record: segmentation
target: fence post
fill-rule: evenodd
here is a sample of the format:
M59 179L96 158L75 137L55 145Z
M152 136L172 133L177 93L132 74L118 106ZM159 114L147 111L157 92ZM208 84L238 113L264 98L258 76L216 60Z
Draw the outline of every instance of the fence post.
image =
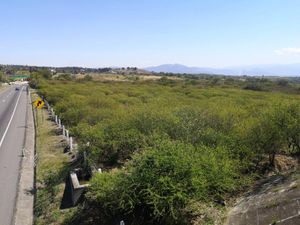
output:
M86 151L83 152L83 156L84 162L83 163L85 167L88 165L87 162Z
M59 116L55 115L55 121L56 125L58 122L58 117Z
M61 119L58 119L58 127L61 128Z
M70 137L70 142L69 140L70 144L69 142L70 148L71 153L73 150L73 139L74 138Z
M64 137L65 137L65 126L63 124L62 128L62 132Z
M45 100L45 105L49 111L49 105L47 101L45 99L44 102Z
M26 156L26 152L25 148L22 148L22 157L25 157Z
M67 141L69 141L69 130L66 129L66 131L65 129Z

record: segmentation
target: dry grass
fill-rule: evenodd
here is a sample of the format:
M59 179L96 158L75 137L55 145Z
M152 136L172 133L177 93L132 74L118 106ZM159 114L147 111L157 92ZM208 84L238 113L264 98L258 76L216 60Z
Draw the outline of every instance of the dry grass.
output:
M220 225L224 224L225 216L225 212L224 208L215 206L216 205L211 204L207 204L196 202L192 202L194 203L189 204L187 208L185 210L188 212L190 209L192 216L192 225L203 225L201 224L210 225Z
M87 74L80 74L76 75L76 79L81 79L85 77L87 75L91 76L95 81L123 81L142 80L146 81L151 80L158 80L162 78L163 77L158 75L142 74L120 74L102 73L91 73ZM166 78L173 80L182 80L182 78L177 77L173 76L169 76Z

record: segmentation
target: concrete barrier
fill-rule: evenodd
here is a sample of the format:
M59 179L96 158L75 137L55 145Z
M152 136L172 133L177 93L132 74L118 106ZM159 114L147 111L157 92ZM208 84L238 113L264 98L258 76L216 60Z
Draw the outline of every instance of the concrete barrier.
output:
M76 173L71 171L69 179L70 183L71 190L71 198L73 206L75 206L77 204L81 197L84 192L89 185L88 184L82 185L80 184Z

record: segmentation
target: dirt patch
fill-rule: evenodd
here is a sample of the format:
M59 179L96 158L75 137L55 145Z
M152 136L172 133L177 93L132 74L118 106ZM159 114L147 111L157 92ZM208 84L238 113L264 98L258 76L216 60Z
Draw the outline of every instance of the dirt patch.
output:
M211 204L206 204L198 202L194 202L194 203L189 204L185 211L192 214L191 224L194 225L210 224L219 225L223 224L225 214L224 213L224 208Z
M296 169L298 166L298 159L293 158L293 157L283 155L279 155L275 157L275 170L278 172L283 172Z
M162 76L157 75L137 74L116 74L96 73L90 73L88 74L78 74L76 75L76 79L82 79L87 75L91 76L95 81L132 81L136 80L147 81L153 81L158 80L162 78ZM173 76L167 76L168 79L173 80L182 80L184 79L179 77Z

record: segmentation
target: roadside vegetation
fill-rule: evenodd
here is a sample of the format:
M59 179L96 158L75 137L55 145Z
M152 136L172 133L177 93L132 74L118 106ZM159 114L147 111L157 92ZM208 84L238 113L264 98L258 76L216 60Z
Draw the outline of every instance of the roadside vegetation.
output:
M127 224L159 224L163 225L180 224L213 224L222 221L225 202L242 191L260 175L274 167L276 155L296 155L300 153L300 104L299 87L297 82L291 83L281 80L240 79L212 77L173 79L164 76L156 80L133 80L125 82L109 81L91 81L91 78L75 80L67 76L50 80L46 73L40 79L38 75L30 82L54 107L56 112L77 138L81 154L87 155L88 168L102 168L103 172L92 177L84 202L79 206L80 216L67 217L65 224L116 224L122 219Z
M1 70L0 73L0 87L2 82L6 82L6 78L3 72Z
M35 218L35 225L41 225L48 224L55 225L62 224L65 219L73 216L74 212L76 212L76 208L60 210L65 186L65 179L69 170L69 157L63 153L64 148L62 143L61 137L57 136L56 131L56 127L48 118L48 114L46 110L42 109L40 110L34 110L36 129L36 148L38 157L36 161L36 185L37 189L35 206L34 210ZM37 95L33 93L32 98L36 100Z

